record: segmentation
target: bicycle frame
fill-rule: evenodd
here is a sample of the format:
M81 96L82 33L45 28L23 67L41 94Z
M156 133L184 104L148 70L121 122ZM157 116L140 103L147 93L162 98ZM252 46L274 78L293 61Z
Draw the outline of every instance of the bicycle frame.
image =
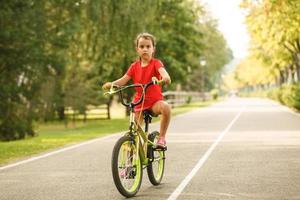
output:
M121 194L126 197L133 197L138 191L141 185L142 179L143 169L146 168L150 182L154 185L159 185L163 177L165 162L165 155L164 151L167 149L162 149L157 146L155 141L159 135L159 131L148 132L149 124L151 123L152 115L151 111L142 111L145 124L144 130L139 123L140 120L136 117L134 110L135 106L143 102L147 88L154 84L159 84L163 82L152 78L152 81L146 84L134 84L123 87L120 87L112 85L111 90L105 94L112 94L119 93L123 105L129 108L130 114L129 123L129 131L117 141L114 147L112 155L112 173L115 185ZM141 87L143 91L141 97L138 101L129 103L124 100L122 93L123 90L136 87ZM115 91L114 88L118 88Z
M139 155L141 159L143 165L148 165L149 161L149 158L147 158L148 145L154 145L154 143L148 139L148 130L146 130L144 131L140 125L135 121L134 113L131 109L130 114L130 119L129 136L133 137L133 139L137 145L137 152L139 152ZM145 127L149 126L148 125L148 122L145 122ZM146 127L145 129L147 129Z
M164 82L161 80L157 80L157 78L153 77L151 82L148 82L150 83L144 85L140 84L135 84L123 87L119 87L115 85L112 85L111 90L105 94L110 94L119 93L121 99L121 103L125 106L130 108L130 120L129 133L126 133L138 144L137 147L137 152L139 152L139 155L141 159L143 165L148 165L149 161L147 157L148 144L153 145L155 144L149 140L148 139L148 128L149 122L145 120L145 130L143 130L141 126L135 121L134 112L134 106L138 105L139 104L143 101L145 94L146 91L148 87L154 84L161 84ZM141 87L143 88L143 92L141 97L137 102L133 103L128 103L124 102L122 91L129 88L133 88L135 87ZM114 88L118 88L115 91Z

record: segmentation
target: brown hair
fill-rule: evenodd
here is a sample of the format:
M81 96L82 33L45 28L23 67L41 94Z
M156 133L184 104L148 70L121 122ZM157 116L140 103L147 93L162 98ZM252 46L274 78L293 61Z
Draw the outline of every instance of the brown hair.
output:
M142 33L138 34L135 41L136 47L138 46L139 39L142 38L146 39L151 40L151 41L153 45L154 48L156 45L156 40L154 36L152 34L148 33L144 32L146 33Z

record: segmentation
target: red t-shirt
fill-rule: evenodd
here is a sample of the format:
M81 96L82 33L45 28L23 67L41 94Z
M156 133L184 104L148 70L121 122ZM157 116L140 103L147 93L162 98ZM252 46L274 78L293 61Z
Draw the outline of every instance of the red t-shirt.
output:
M126 74L132 78L134 84L144 84L149 83L152 79L152 77L156 77L160 81L161 77L158 71L159 68L164 67L161 61L157 59L151 59L151 60L147 66L142 67L141 65L141 61L139 60L133 63L129 68ZM136 106L135 107L135 111L139 111L151 108L155 102L156 102L163 99L162 90L160 85L152 85L148 87L148 88L145 95L144 102ZM140 87L135 87L136 93L133 101L136 102L140 99L142 92L142 88Z

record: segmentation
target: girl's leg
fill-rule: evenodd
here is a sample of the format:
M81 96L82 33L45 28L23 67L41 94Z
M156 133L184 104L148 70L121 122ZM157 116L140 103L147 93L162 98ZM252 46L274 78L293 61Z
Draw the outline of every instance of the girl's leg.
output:
M165 138L168 127L170 121L171 115L171 108L167 102L160 100L162 101L158 101L152 106L151 110L156 114L161 114L160 129L160 141L165 141Z

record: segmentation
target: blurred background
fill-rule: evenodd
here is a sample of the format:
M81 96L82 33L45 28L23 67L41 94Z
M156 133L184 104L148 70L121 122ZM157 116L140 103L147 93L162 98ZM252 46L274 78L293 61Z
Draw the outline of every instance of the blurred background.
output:
M63 0L12 0L1 2L0 15L0 140L9 141L36 135L35 124L57 121L67 125L69 120L84 120L100 118L111 118L111 109L118 100L111 97L104 97L100 86L105 82L115 80L124 74L131 63L137 59L134 43L136 35L142 32L149 32L157 38L156 57L162 60L173 81L172 85L165 89L166 95L174 96L184 94L184 103L189 103L195 95L203 100L220 96L268 96L296 109L300 109L300 2L296 0L285 1L279 0L235 0L231 1L189 0L75 0L71 1Z

